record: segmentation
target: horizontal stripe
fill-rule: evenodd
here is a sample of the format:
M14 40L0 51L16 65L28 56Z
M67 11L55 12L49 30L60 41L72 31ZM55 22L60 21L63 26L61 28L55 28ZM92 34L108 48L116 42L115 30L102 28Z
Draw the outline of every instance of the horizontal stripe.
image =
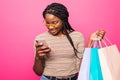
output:
M73 48L67 38L67 37L60 38L55 36L53 36L47 32L44 33L39 35L35 38L35 40L39 40L41 39L46 41L47 45L51 48L50 57L46 58L46 65L44 70L44 74L50 76L65 76L73 74L78 72L79 70L80 60L79 62L78 57L77 59L73 50ZM75 46L75 48L81 53L77 53L77 54L81 59L83 55L84 45L84 39L83 35L79 32L73 31L75 32L70 33L70 35Z

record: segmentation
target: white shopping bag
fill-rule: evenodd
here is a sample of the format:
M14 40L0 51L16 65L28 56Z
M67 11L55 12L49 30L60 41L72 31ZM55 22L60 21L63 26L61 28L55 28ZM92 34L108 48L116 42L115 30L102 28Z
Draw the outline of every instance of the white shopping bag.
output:
M90 68L90 58L91 52L91 48L85 48L85 51L84 52L82 61L79 73L78 78L78 80L89 80L89 74L90 70L89 72Z

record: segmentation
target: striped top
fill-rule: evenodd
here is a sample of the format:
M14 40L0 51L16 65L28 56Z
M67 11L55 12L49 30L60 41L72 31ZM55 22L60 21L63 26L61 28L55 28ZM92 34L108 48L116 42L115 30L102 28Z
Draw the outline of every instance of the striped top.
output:
M50 34L47 32L44 33L39 35L34 39L36 40L45 40L47 45L51 48L51 52L48 54L51 56L47 57L46 56L45 68L43 74L49 76L66 76L74 74L78 72L79 71L80 63L80 59L78 59L83 57L84 45L84 38L82 34L79 32L75 31L71 33L70 34L70 35L72 39L76 49L80 52L76 54L80 57L78 58L76 57L73 49L70 43L67 38L68 37L61 37L63 38L55 36L54 36Z

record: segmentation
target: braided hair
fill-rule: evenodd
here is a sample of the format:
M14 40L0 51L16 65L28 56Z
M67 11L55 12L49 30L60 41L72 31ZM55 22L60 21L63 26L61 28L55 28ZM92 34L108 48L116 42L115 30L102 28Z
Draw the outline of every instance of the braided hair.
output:
M48 13L53 15L56 16L62 20L62 26L63 24L62 33L64 34L68 37L67 38L69 41L74 50L74 52L76 56L77 57L78 57L77 54L78 52L74 45L72 40L69 34L70 33L74 31L75 31L71 26L68 21L69 14L66 7L62 4L58 3L53 3L49 5L46 7L46 8L43 12L43 16L45 19L45 14L47 14Z

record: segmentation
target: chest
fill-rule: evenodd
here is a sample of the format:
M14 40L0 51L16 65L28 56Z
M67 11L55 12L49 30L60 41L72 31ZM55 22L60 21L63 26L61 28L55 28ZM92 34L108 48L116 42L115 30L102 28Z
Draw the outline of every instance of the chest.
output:
M75 55L74 52L73 48L70 43L68 39L66 38L58 39L54 38L56 39L52 38L54 39L49 39L47 42L48 45L51 49L50 56L53 57L73 57ZM74 41L74 43L76 47L76 43Z

